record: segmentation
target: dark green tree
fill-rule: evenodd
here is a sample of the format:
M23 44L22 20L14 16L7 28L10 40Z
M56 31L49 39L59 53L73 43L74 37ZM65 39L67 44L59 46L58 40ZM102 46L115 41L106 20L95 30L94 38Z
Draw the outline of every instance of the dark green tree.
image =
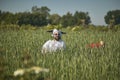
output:
M115 24L116 25L120 24L120 10L111 10L113 11L108 11L104 18L107 25L108 23L109 27L109 28L113 28Z
M90 20L89 13L88 12L84 13L86 12L80 12L76 11L74 15L75 21L76 23L74 24L79 25L83 25L84 26L89 24L90 22L91 24L91 18Z
M75 21L74 18L70 12L66 13L68 14L62 16L61 23L64 27L71 26L75 25Z
M33 6L31 10L33 14L34 13L38 13L46 15L44 16L49 16L50 9L48 7L44 6L43 6L39 8L37 6Z
M0 23L3 24L15 24L15 19L16 21L14 14L10 12L2 12L1 10L0 15Z
M33 6L31 10L33 15L34 14L36 16L37 15L40 19L37 18L37 17L34 17L35 20L37 21L38 24L38 21L40 21L39 23L40 23L41 25L45 25L49 23L49 16L51 15L49 13L50 12L50 9L48 7L45 6L43 6L39 8L37 6ZM36 20L35 18L37 18ZM43 20L41 21L41 20Z
M29 12L25 12L23 13L19 13L18 25L19 24L20 25L25 24L23 25L28 25L29 24L35 26L40 26L47 25L47 21L45 15L44 14L36 13L34 14Z
M30 17L30 15L31 17L30 12L22 12L24 13L19 13L19 19L18 24L20 25L25 24L23 25L31 24L31 23L30 19L31 21Z
M49 23L53 25L57 25L60 24L61 16L57 14L53 14L51 15L50 15L49 19Z
M38 13L34 14L31 14L31 25L38 26L43 26L48 24L48 22L44 14L38 14L40 13L36 14Z

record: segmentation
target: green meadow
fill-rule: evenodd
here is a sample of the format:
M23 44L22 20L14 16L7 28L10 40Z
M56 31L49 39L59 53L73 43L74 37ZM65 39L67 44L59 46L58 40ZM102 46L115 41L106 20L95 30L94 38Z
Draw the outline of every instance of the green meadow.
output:
M119 80L120 78L120 31L100 31L88 29L77 31L73 31L69 29L65 28L65 30L63 27L62 31L64 31L68 34L63 34L62 39L65 41L66 45L66 50L62 52L58 51L59 52L45 54L41 54L41 50L42 46L47 40L52 39L51 34L47 32L44 28L39 28L37 29L29 29L9 30L0 30L0 74L1 80ZM40 67L49 69L49 72L41 72L37 74L36 74L32 72L23 74L23 75L14 76L13 74L15 70L22 69L27 69L33 66L38 66ZM95 42L95 43L100 41L100 40L104 41L105 45L104 47L96 48L92 48L86 46L89 44Z

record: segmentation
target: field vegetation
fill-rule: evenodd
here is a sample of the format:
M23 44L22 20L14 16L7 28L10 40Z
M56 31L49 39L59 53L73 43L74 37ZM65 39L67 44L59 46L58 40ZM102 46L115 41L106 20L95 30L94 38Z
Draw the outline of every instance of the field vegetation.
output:
M120 30L119 30L117 25L117 29L111 30L110 30L106 28L93 28L95 27L85 28L77 27L77 29L69 28L70 27L64 28L60 27L63 32L64 30L67 34L62 35L62 39L66 42L66 50L62 52L58 52L45 54L45 55L41 54L41 49L44 42L50 39L52 39L51 34L46 32L46 30L53 28L52 27L47 29L47 27L34 27L29 25L25 25L21 27L20 27L16 25L1 25L0 28L0 79L3 80L119 80L120 78ZM36 70L40 73L34 73L33 71L29 71L21 75L14 76L14 72L17 70L21 69L23 70L27 70L31 69L32 66ZM99 42L100 40L104 41L105 45L104 47L97 48L93 48L87 47L88 44L93 43ZM37 66L41 68L49 69L49 73L48 71L39 72L39 71L38 67L37 70L34 66Z

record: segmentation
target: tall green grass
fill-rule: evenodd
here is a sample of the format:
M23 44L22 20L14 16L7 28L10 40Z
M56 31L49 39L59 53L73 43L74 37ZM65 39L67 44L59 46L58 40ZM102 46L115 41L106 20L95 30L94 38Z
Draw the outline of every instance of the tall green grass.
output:
M19 68L27 68L33 66L38 66L42 67L49 68L50 71L47 73L42 73L37 75L35 79L33 76L28 76L30 80L35 80L46 79L46 78L50 80L119 80L120 78L119 76L120 74L120 31L114 32L110 31L106 32L102 32L94 31L88 29L79 32L75 32L64 29L62 30L67 32L67 34L63 35L62 38L66 43L66 50L63 52L54 52L56 53L42 55L41 52L41 48L45 41L49 40L47 39L52 39L51 34L40 28L41 29L33 30L14 30L0 31L0 47L1 67L1 74L4 80L5 79L10 79L10 75L12 76L11 80L15 78L11 75L13 75L13 72ZM93 42L97 42L102 39L105 43L105 47L103 48L88 48L86 45ZM25 55L29 55L31 57L30 59L30 63L26 64L24 62L22 59ZM19 78L16 79L20 80Z

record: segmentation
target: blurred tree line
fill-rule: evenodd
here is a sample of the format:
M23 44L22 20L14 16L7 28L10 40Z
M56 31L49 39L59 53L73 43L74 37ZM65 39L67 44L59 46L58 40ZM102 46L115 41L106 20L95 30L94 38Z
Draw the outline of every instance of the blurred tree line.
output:
M90 22L91 24L91 22L88 12L84 13L86 12L80 12L76 11L74 15L69 12L66 14L62 16L61 16L58 14L50 14L50 9L48 7L44 6L43 6L39 8L37 6L33 6L31 10L31 12L24 12L14 13L14 14L10 12L2 12L0 9L0 24L17 24L21 26L22 25L27 25L29 24L35 26L44 26L49 24L54 25L58 25L60 24L65 27L70 26L79 25L83 24L84 25L88 25Z
M61 16L58 14L50 14L50 9L48 7L44 6L43 6L39 8L36 6L34 6L31 8L31 12L24 12L14 13L8 12L4 12L0 10L0 24L16 24L21 26L22 25L27 25L29 24L35 26L39 26L39 27L48 25L49 24L53 25L57 25L61 24L63 27L72 26L77 26L81 25L85 27L86 26L90 24L91 23L91 19L88 12L81 12L77 11L73 14L69 12L68 11L65 15ZM113 27L113 25L115 25L120 24L120 10L113 10L115 11L110 11L106 14L104 18L105 18L105 22L109 25L111 26L109 27Z

